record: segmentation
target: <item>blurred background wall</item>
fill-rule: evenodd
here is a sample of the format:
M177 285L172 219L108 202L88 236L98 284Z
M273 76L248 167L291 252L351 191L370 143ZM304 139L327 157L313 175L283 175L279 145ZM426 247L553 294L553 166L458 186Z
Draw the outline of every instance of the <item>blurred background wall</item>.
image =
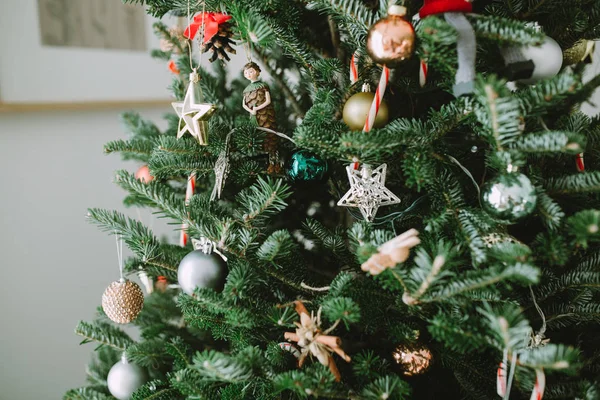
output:
M86 222L85 217L88 206L120 210L154 227L158 234L168 231L163 221L145 212L138 213L121 205L124 192L112 183L114 171L123 167L135 172L138 164L121 162L118 155L106 156L101 150L106 141L126 137L119 122L119 109L102 111L68 111L10 114L0 112L0 270L3 283L0 292L0 400L41 400L60 399L68 388L82 386L85 381L85 366L95 345L78 346L81 339L73 333L78 320L92 320L107 284L119 278L115 240ZM165 109L141 110L145 117L160 122Z
M23 400L60 399L67 389L85 385L85 368L95 345L78 346L81 339L73 333L77 320L92 320L107 285L118 277L116 250L113 237L88 224L85 219L86 208L97 207L119 210L152 226L156 233L177 240L177 234L161 220L148 213L126 208L120 203L125 193L112 183L115 170L123 168L135 171L140 165L120 161L118 155L105 156L101 147L108 141L126 137L119 121L121 109L113 108L108 110L0 112L0 263L1 282L0 301L0 400ZM145 117L164 127L161 116L171 109L165 100L165 106L144 109L135 107ZM1 0L0 16L8 5L15 7L19 0ZM237 75L243 61L242 56L228 68ZM600 73L598 61L588 71L589 75ZM0 47L0 57L12 57ZM584 107L590 113L595 113L593 104ZM18 40L20 32L15 31L10 40ZM600 104L600 94L596 93L593 103Z

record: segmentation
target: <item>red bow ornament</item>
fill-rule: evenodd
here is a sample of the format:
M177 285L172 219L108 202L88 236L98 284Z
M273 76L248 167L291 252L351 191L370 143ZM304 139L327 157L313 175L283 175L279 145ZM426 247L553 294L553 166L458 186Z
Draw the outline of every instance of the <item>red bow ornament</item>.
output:
M206 43L212 39L218 32L220 25L229 21L232 17L223 13L205 12L204 13L200 13L195 16L192 23L188 26L184 32L184 36L190 40L194 39L198 31L204 23L204 38L203 43Z

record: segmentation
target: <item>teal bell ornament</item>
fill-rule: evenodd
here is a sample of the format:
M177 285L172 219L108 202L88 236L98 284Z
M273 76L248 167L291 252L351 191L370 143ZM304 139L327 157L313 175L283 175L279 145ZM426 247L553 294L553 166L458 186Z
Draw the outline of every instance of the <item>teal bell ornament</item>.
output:
M322 160L315 154L306 150L299 150L292 155L287 168L287 173L291 180L295 182L309 182L322 180L325 176L328 170L328 165L326 160Z
M509 221L515 221L532 213L536 207L537 201L537 196L535 188L528 177L523 174L512 172L514 173L503 174L496 177L484 185L482 189L482 205L485 211L494 217Z

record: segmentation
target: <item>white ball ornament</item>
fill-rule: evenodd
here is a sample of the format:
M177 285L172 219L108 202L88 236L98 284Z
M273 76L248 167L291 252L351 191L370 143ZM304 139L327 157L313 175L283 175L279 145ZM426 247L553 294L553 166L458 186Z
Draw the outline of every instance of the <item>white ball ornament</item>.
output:
M554 77L560 72L563 64L563 52L560 46L555 40L550 37L546 36L544 40L540 46L509 47L502 50L507 68L520 64L522 65L531 64L528 72L526 67L516 67L517 70L525 69L517 72L526 76L522 78L516 77L516 81L527 84L534 84L540 81Z
M220 256L215 253L208 254L201 250L195 250L184 257L180 263L178 269L178 282L182 290L189 295L193 295L195 288L211 288L219 291L223 289L227 272L227 267L225 262Z
M146 370L135 364L129 363L124 356L122 360L115 364L110 370L107 379L108 388L112 396L119 400L129 400L134 392L144 385L148 380L148 376Z

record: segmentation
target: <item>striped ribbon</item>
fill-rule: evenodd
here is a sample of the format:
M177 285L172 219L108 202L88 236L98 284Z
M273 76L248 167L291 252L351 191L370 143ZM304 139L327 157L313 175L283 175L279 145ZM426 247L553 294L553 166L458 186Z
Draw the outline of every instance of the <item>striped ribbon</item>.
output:
M357 69L358 54L356 51L352 56L350 62L350 80L351 84L355 84L358 80L358 67Z
M545 391L546 381L544 370L540 368L535 370L536 374L536 381L534 385L534 388L531 395L530 400L542 400Z
M194 195L195 191L196 183L196 173L192 172L188 178L186 190L185 201L186 206L189 206L190 198ZM188 236L187 231L188 225L183 222L180 235L180 244L183 248L187 245L188 241Z
M421 87L425 86L427 82L428 66L428 65L425 61L421 60L420 64L419 83Z
M381 103L387 87L389 80L390 72L389 67L383 66L382 72L378 86L368 115L366 121L363 131L366 133L371 131L373 127L375 120L380 108Z
M500 397L504 398L506 396L507 388L508 372L507 368L508 364L508 352L505 348L503 355L503 359L500 363L497 372L497 393Z

